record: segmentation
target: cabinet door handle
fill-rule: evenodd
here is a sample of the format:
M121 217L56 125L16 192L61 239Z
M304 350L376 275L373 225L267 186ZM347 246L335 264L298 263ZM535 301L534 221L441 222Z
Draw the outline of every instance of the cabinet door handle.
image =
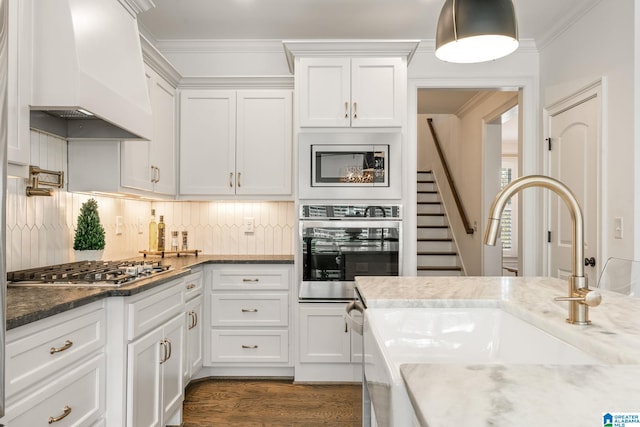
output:
M191 320L189 326L189 330L193 329L197 324L197 314L193 311L192 311L188 313L190 317Z
M354 102L353 105L353 111L354 109L353 118L356 119L357 119L357 102Z
M230 172L229 177L229 187L232 188L233 186L233 172Z
M48 424L52 424L56 422L60 421L69 415L72 411L71 407L67 405L65 405L63 409L63 413L60 415L56 417L49 417L48 422Z
M240 188L241 186L241 172L237 172L237 187Z
M349 118L349 104L346 100L344 104L345 106L345 113L344 118L347 119Z
M167 360L171 358L172 354L172 344L170 340L169 339L165 339L166 342L168 346L168 353Z
M346 321L345 322L345 328L344 333L348 333L348 325Z
M186 286L186 289L189 290L194 289L196 286L196 284L190 284Z
M197 312L194 311L193 313L194 319L194 327L197 326L198 322L198 316Z
M258 345L242 345L242 348L245 349L257 349L258 347Z
M159 167L156 166L155 168L156 172L156 177L155 181L157 184L160 180L160 171Z
M241 280L245 283L259 282L259 278L244 278Z
M252 308L254 309L246 309L244 308L240 310L244 313L250 313L248 312L254 313L258 312L258 309Z
M63 346L57 348L55 347L51 347L50 350L50 354L54 355L53 354L64 351L72 347L73 343L72 341L68 340L66 340Z
M168 354L168 350L166 344L166 340L164 339L160 341L160 345L162 348L162 356L160 362L160 364L163 364L168 359L167 354Z

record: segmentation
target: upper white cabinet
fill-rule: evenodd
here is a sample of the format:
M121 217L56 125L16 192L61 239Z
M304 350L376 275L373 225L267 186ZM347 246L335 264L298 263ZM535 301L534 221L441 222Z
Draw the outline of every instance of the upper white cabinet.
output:
M188 198L192 196L232 196L239 195L262 196L291 195L292 167L292 93L288 90L183 90L180 97L180 185L179 194Z
M31 0L9 0L7 4L8 8L8 76L7 97L7 159L10 164L29 165L30 161L29 101L31 80L31 12L32 4Z
M406 95L406 61L400 57L378 58L360 58L338 57L330 58L302 57L296 65L296 87L298 91L299 113L299 123L301 127L401 127L403 120L403 114Z
M176 89L151 68L146 66L146 75L152 109L153 127L152 141L122 141L121 162L121 186L168 195L176 195L176 165L175 158L176 150L175 146L176 134Z

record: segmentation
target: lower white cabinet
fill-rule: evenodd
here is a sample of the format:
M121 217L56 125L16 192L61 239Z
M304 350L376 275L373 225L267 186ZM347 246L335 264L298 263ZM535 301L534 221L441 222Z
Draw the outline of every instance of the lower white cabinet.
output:
M181 409L184 393L183 376L185 329L182 315L178 315L161 326L132 342L128 346L128 352L127 419L127 426L164 426L172 415Z
M199 267L185 278L185 290L186 304L185 308L186 330L186 340L185 347L186 351L184 369L184 380L186 385L202 368L203 360L203 298L202 294L204 281L202 267Z
M296 366L296 381L357 381L361 380L362 360L362 336L350 328L346 319L346 303L300 303L298 309L298 316L299 326L297 335L298 349L298 356Z
M292 367L292 359L290 328L291 309L290 298L291 267L287 265L242 264L218 265L212 267L210 282L205 284L207 322L205 329L205 366L221 368L228 367ZM244 371L238 370L239 375Z
M184 376L186 348L185 295L187 291L184 278L178 278L143 292L127 297L111 297L106 299L109 316L108 339L109 345L106 425L134 427L177 425L181 424L184 389Z
M106 404L105 359L105 338L106 316L103 302L99 301L8 331L6 349L6 410L0 424L13 427L45 425L58 422L67 426L92 425L103 419Z

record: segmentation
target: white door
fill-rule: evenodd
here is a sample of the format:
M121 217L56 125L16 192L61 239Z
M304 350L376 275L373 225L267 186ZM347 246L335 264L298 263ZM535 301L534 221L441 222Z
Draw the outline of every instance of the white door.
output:
M185 361L185 327L183 314L175 317L164 325L163 333L167 344L169 346L168 357L162 364L162 425L166 425L169 421L169 417L181 407L184 396L183 369Z
M583 211L585 229L584 234L584 258L598 258L598 176L597 157L599 142L599 96L595 94L578 100L572 105L550 112L549 123L549 132L551 148L549 152L549 175L559 180L569 187L576 197ZM560 198L554 194L549 197L549 229L550 233L549 252L550 275L559 278L566 278L572 274L572 225L569 210ZM585 276L593 288L597 282L597 268L585 266Z

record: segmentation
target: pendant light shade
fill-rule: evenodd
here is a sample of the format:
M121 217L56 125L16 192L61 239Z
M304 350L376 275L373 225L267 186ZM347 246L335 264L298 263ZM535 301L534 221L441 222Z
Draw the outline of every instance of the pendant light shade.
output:
M516 50L519 44L518 39L518 30L514 6L512 0L446 0L439 17L436 35L436 56L443 61L461 63L472 63L488 61L500 58L509 54Z

